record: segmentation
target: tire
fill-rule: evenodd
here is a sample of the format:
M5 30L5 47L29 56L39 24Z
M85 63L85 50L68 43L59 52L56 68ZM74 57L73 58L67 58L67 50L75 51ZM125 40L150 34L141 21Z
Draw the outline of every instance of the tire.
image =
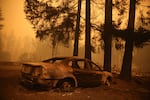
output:
M110 86L111 78L112 77L108 77L105 83L106 86L107 84L108 88Z
M69 92L73 91L75 87L74 82L75 81L65 79L63 80L61 80L59 84L59 89L60 87L61 91L65 92Z

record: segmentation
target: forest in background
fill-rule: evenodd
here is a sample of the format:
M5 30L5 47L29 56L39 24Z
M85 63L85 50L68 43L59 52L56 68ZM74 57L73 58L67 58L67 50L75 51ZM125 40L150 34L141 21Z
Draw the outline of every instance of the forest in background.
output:
M72 39L72 32L68 36L68 31L75 31L75 28L76 14L72 13L73 12L77 13L77 1L70 1L64 1L63 5L57 5L61 7L59 9L57 9L53 9L57 7L52 7L52 5L48 5L48 2L45 1L45 2L34 0L26 0L27 2L31 2L28 4L35 4L35 9L33 5L31 9L30 7L32 5L24 6L28 8L30 8L28 9L26 9L25 12L28 10L27 18L28 20L30 16L31 17L31 22L33 25L33 26L37 32L37 36L39 35L40 39L43 35L39 32L41 31L43 27L49 30L47 30L44 32L49 31L49 33L53 33L56 34L56 32L61 33L67 33L67 35L65 34L60 34L60 36L57 41L57 38L59 36L55 37L56 39L55 39L51 42L48 42L49 40L48 38L46 43L41 43L49 46L44 46L49 48L49 55L54 56L58 53L59 50L56 49L60 47L57 47L53 49L51 49L55 46L51 45L53 46L50 45L51 43L55 45L57 44L60 45L64 44L64 46L70 48L69 46L73 44ZM94 18L91 16L92 27L91 28L92 31L90 32L94 32L94 37L93 35L91 38L92 40L91 45L92 43L91 47L95 47L97 48L92 48L92 52L96 50L96 53L101 54L102 56L97 57L96 59L102 58L103 60L103 48L104 43L100 36L101 36L103 29L104 18L103 21L101 20L103 19ZM122 21L123 18L129 16L127 14L129 9L125 9L124 5L125 6L129 6L129 4L124 1L119 2L119 0L114 0L113 3L113 9L117 9L118 11L119 12L114 14L120 16L121 17L112 17L112 23L115 27L116 29L120 29L122 30L126 28L120 28L123 24L124 22L127 26L127 22ZM52 18L60 18L62 15L65 20L64 19L64 23L68 23L67 24L56 23L55 22L56 26L51 28L53 29L56 28L55 32L51 32L49 25L47 24L43 24L47 22L43 22L39 19L37 19L36 13L40 14L39 17L40 18L42 19L48 16ZM149 26L149 19L144 13L149 14L149 12L142 12L143 11L139 10L140 16L138 18L136 15L136 20L137 18L139 19L135 21L135 25L136 27L145 26L144 28L136 28L136 30L141 29L141 30L138 31L146 31L142 29L148 29L149 29L148 24ZM34 51L38 51L39 50L38 45L36 46L36 42L33 48L36 50L32 51L31 49L32 52L26 53L26 52L19 57L21 60L31 60L39 58L42 58L42 56L40 57L35 57L39 55L40 54L33 54L35 53ZM17 49L12 49L13 48L11 45L19 43L11 42L15 40L15 35L13 39L13 33L12 31L12 35L8 36L6 35L11 43L5 43L5 46L9 48L8 50L10 50L11 48L11 52L15 52L16 50ZM91 1L91 5L99 5L97 6L91 6L91 8L98 7L99 9L104 11L104 1L97 2ZM117 47L122 47L122 45L124 45L122 38L113 38L114 44L113 46ZM71 6L72 5L75 3L76 4L75 9L71 9L71 11L69 7L67 9L67 6ZM8 57L6 56L7 59L13 59L13 57L9 57L9 53L5 52L4 52L1 54L8 55ZM85 19L85 17L81 15L81 20L82 23L84 24ZM83 35L85 31L82 30L81 33L82 33L80 38L78 39L81 39L80 42L83 40L82 35ZM54 15L51 13L45 14L43 13L44 11L49 12L55 11ZM49 9L47 11L47 9L42 12L42 8L43 10L45 6ZM71 28L67 26L67 27L71 29L67 30L66 25L69 24L70 27L71 25ZM144 3L140 3L141 0L138 1L137 6ZM22 48L22 50L29 51L28 48ZM64 13L64 12L68 13L72 15L68 16ZM84 58L84 47L83 48L82 46L83 50L82 54ZM85 29L84 25L83 26L81 23L81 28ZM67 22L68 20L67 18L70 18L70 23ZM73 3L70 3L71 5L67 4L67 2L73 2ZM84 7L83 4L85 4L85 1L83 1L82 7ZM74 52L70 50L69 51L71 52L69 56ZM35 10L36 6L40 8ZM101 21L103 22L99 25L99 21ZM41 25L42 25L46 25L41 28L40 29ZM60 39L63 39L61 43L59 40ZM117 33L122 32L117 30ZM140 41L143 39L136 39ZM36 5L40 5L41 3L41 7ZM82 9L81 11L81 14L83 13ZM61 38L61 36L63 37L67 37L65 38ZM44 45L40 47L42 48L43 48ZM115 22L114 19L117 19ZM53 39L51 36L50 39ZM147 6L148 8L149 10L149 6ZM39 22L38 24L35 22ZM98 34L95 35L95 32L96 33ZM46 41L46 40L42 40L42 41ZM57 11L58 10L58 11L58 13L56 13ZM50 23L53 24L54 22ZM40 53L43 55L45 54ZM30 12L28 11L30 9ZM59 12L59 11L63 11L61 12ZM30 13L32 14L30 15L29 13ZM35 20L34 17L35 17L36 17ZM96 20L96 21L93 20L97 19ZM48 33L44 34L47 35L47 34ZM142 42L145 43L145 42L146 41ZM37 49L35 49L36 47L37 47ZM95 54L93 53L92 53L93 55ZM62 3L57 3L60 4ZM57 14L60 13L60 16L59 14ZM147 21L148 18L148 23ZM53 20L56 21L58 20ZM54 36L56 35L51 35ZM69 41L66 40L68 39ZM141 47L144 45L140 46ZM73 50L73 45L72 48Z

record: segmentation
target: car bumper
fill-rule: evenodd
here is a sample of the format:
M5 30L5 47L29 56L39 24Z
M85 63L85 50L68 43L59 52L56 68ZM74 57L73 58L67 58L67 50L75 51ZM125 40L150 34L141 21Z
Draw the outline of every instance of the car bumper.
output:
M31 80L22 78L21 80L21 84L27 87L37 87L37 85L40 89L42 87L49 88L54 88L55 87L58 80L52 80L38 79L33 79Z

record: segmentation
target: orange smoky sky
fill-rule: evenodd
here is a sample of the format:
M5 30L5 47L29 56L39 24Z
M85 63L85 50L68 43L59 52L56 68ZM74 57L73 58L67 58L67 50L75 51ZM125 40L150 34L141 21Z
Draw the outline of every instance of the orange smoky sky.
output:
M31 25L27 19L26 21L24 10L23 12L24 6L24 0L0 0L0 8L2 12L2 17L5 19L2 21L1 22L4 26L1 31L1 35L3 42L2 41L3 46L2 51L5 52L10 52L11 57L10 59L18 60L17 59L18 56L19 58L20 53L25 52L22 50L26 50L23 48L28 45L28 52L32 50L33 45L26 42L33 41L35 39L35 35Z
M4 26L3 31L6 33L13 31L16 33L18 33L19 36L19 34L21 35L25 35L25 34L33 36L34 35L30 33L34 31L33 30L31 27L32 27L29 22L29 20L28 22L25 18L25 13L23 12L24 8L24 0L0 0L0 7L2 10L2 17L4 17L4 21L3 22Z

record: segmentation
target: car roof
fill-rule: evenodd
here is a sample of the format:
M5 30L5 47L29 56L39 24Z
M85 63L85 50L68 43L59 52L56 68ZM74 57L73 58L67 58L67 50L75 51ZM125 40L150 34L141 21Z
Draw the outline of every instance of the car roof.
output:
M61 59L59 60L64 59L70 59L71 60L72 59L83 60L87 60L91 61L89 59L83 58L76 56L70 56L66 57L53 57L49 59L44 60L42 61L55 60L55 59L57 60Z

